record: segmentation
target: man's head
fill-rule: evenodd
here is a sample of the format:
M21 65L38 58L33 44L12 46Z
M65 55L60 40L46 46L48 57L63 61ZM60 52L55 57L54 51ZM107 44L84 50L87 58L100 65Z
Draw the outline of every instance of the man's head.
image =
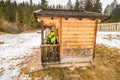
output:
M49 35L51 32L50 28L46 28L45 33L46 31L46 35Z

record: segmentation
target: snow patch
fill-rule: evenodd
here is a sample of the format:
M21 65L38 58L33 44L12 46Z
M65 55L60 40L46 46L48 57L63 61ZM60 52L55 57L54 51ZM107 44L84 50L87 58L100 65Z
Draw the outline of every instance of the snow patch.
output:
M111 47L120 48L120 32L97 32L97 41L96 39L97 44L103 44L109 47Z
M33 49L35 48L39 48L41 43L41 35L36 33L35 31L34 33L30 33L18 34L9 34L1 35L0 37L0 41L3 41L4 43L5 44L0 44L0 80L18 80L20 73L20 67L22 66L18 65L24 60L26 56L29 56L32 52L33 54Z

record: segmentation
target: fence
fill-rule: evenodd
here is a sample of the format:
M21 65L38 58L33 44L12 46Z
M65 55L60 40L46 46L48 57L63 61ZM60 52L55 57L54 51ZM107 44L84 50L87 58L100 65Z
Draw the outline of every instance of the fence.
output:
M60 45L59 44L49 45L45 44L47 45L41 45L41 60L44 65L46 65L48 63L60 62L60 54L59 47Z
M120 31L120 22L118 23L104 23L98 24L98 31L113 32L114 30L115 32Z

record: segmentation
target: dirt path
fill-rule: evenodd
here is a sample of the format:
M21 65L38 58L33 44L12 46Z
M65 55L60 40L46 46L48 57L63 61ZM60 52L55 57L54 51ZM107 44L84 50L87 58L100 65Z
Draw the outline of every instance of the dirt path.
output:
M30 72L31 72L39 70L43 69L42 68L41 63L41 59L40 48L34 50L36 51L31 55L27 57L26 58L22 63L23 67L22 66L22 70L24 70L24 72L27 72L25 73Z

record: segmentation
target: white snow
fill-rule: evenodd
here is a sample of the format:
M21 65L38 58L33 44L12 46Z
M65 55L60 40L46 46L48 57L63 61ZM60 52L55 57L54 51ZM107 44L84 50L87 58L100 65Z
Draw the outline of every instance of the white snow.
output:
M98 32L97 35L97 41L96 39L97 44L103 44L109 47L113 47L118 48L120 49L120 32Z
M5 44L0 45L0 56L5 57L10 57L17 56L15 57L19 56L23 56L31 54L30 52L32 51L32 48L35 48L40 46L41 42L41 40L40 42L41 38L40 34L34 33L26 33L24 34L7 34L0 36L0 40L3 41L4 41Z
M22 74L22 78L20 77L19 79L21 65L19 65L25 58L25 57L30 55L34 52L34 48L39 48L41 43L41 35L35 32L31 33L13 34L8 34L0 35L0 41L3 41L4 43L5 44L0 44L0 80L24 80L28 79L30 80L28 75L26 75ZM97 35L97 44L103 44L107 46L112 47L120 48L120 32L98 32Z
M20 63L24 60L25 56L29 56L32 52L33 54L33 49L35 48L39 48L41 43L41 35L35 32L34 33L30 33L18 34L9 34L1 35L0 37L0 41L3 41L4 43L5 44L0 44L0 80L18 80L18 77L20 73L20 67L19 63Z

